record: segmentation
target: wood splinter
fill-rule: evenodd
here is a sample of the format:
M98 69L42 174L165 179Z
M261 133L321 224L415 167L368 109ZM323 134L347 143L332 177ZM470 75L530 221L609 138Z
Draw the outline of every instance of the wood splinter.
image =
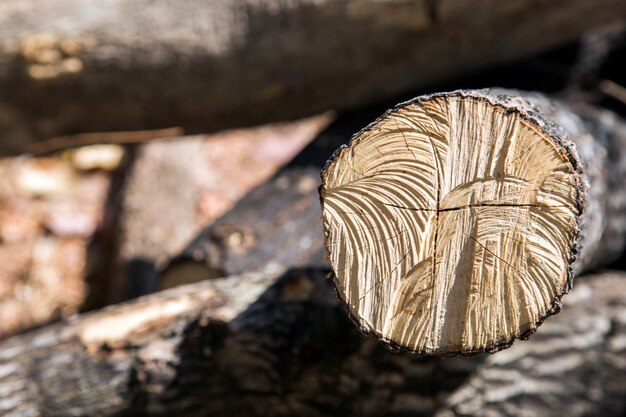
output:
M626 125L612 113L579 106L575 108L540 95L503 90L455 91L419 97L392 109L356 135L334 154L322 173L321 197L326 248L333 270L333 280L339 296L347 305L350 314L365 333L373 334L390 346L420 353L447 355L497 351L533 334L544 319L560 310L562 296L571 288L574 273L613 260L623 249L626 212L619 185L626 177Z

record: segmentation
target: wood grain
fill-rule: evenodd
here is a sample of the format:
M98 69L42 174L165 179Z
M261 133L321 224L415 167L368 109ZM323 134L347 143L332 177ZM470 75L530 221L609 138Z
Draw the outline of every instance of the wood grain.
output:
M396 107L355 136L347 147L340 149L326 167L321 190L326 246L335 274L334 281L350 312L366 332L372 333L386 342L415 352L440 354L496 351L534 332L546 317L560 310L560 299L570 288L587 187L577 152L564 134L534 117L514 99L493 100L484 92L455 92L418 98Z

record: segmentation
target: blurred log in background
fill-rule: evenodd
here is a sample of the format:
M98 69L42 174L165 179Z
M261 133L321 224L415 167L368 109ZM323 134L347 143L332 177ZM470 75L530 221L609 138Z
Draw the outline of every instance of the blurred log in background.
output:
M31 143L57 136L87 132L183 127L189 134L313 115L331 109L343 110L367 105L491 66L507 63L577 39L586 30L618 21L626 15L626 4L621 0L496 1L420 0L401 1L345 0L178 1L116 0L103 5L86 0L27 0L0 4L0 15L0 152L40 149Z

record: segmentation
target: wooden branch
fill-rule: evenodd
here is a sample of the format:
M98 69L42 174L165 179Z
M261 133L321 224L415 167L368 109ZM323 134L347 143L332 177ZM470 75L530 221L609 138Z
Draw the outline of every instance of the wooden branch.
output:
M559 0L547 2L520 0L511 5L495 0L484 0L471 4L459 0L363 1L257 0L213 2L190 0L181 5L179 1L113 0L104 5L88 0L24 0L0 5L0 153L19 152L46 138L80 133L155 129L179 126L192 133L314 114L331 108L346 109L498 63L508 62L575 39L588 29L626 17L626 6L622 0Z
M510 346L515 338L528 338L547 316L559 312L563 295L571 288L575 261L578 271L612 261L625 248L626 206L622 185L626 178L626 125L612 113L584 107L569 107L540 95L503 90L483 90L446 93L418 97L391 110L353 137L348 146L340 149L325 167L321 192L326 243L338 292L362 329L389 344L420 353L449 354L494 351Z
M460 415L481 413L476 403L492 410L525 410L528 403L546 410L552 404L574 410L613 410L626 406L623 378L626 351L622 335L626 329L626 274L608 273L583 279L568 299L564 312L545 325L546 329L530 343L516 345L508 351L486 359L485 366L476 372L485 357L447 359L419 358L409 354L389 352L374 340L365 338L353 327L324 277L325 270L294 270L282 276L278 271L233 276L169 290L0 342L0 414L7 416L164 416L168 415L205 416L253 415L257 416L398 415L430 416L438 409ZM481 391L483 386L497 391Z

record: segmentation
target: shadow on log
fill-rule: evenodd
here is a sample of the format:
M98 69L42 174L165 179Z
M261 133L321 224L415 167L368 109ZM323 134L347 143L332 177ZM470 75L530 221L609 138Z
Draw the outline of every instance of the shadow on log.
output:
M59 416L166 415L208 416L223 415L257 416L394 415L431 415L445 393L459 386L481 360L464 358L443 361L432 358L424 359L390 352L374 341L363 337L351 324L325 278L325 270L291 270L284 275L277 273L252 274L205 282L160 293L2 342L0 347L0 411L5 415Z
M198 416L303 416L354 415L373 416L432 415L438 408L443 415L480 415L485 406L497 415L517 409L517 416L529 407L539 415L550 415L551 411L565 407L574 415L615 415L626 406L626 386L622 377L626 369L626 346L623 335L626 330L626 274L613 272L588 277L573 290L563 313L552 319L532 342L520 343L497 355L447 359L419 357L387 351L380 344L361 335L350 322L328 284L323 270L309 269L241 275L177 288L0 342L0 412L7 416L158 416L175 415Z

